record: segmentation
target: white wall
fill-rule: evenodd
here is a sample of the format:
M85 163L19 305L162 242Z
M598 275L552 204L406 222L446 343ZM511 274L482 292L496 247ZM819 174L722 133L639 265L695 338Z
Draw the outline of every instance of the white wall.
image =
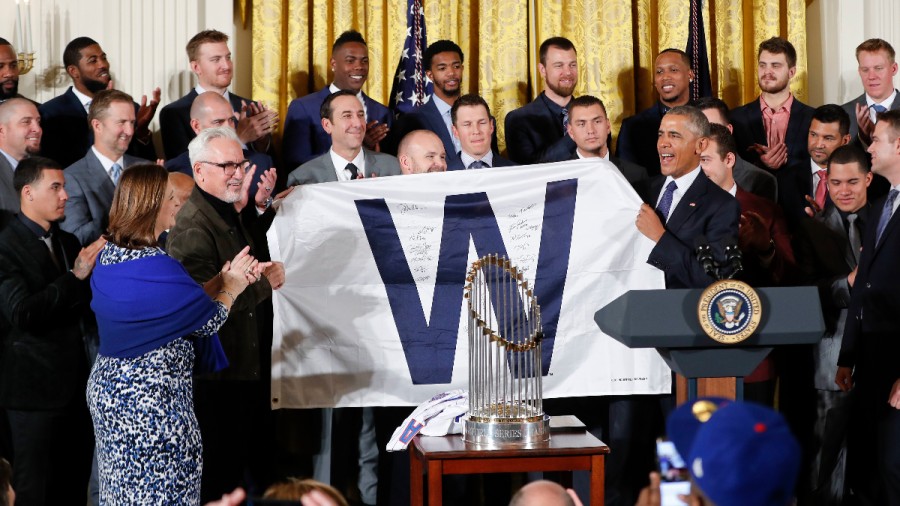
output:
M195 33L207 28L217 29L232 36L232 49L236 44L243 49L247 37L240 27L235 27L234 0L31 0L32 37L36 59L34 69L20 78L19 93L42 103L64 92L71 82L62 65L62 53L67 43L77 36L88 36L98 41L108 56L116 88L129 93L139 102L141 95L150 93L156 86L162 89L161 104L166 104L182 96L195 84L189 68L184 46ZM249 95L250 47L241 51L235 51L236 77L233 87L237 93ZM0 4L0 36L15 44L16 4L13 0L3 0Z
M859 43L870 38L881 38L889 42L896 50L900 51L900 3L895 0L812 0L807 8L809 84L809 103L814 106L830 103L844 104L864 92L856 67L855 49ZM894 83L897 88L900 78L895 76Z

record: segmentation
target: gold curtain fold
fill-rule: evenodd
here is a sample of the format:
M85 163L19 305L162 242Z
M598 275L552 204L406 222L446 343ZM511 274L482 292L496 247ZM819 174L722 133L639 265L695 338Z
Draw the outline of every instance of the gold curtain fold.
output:
M498 121L498 140L504 150L503 120L508 112L530 101L543 89L537 66L540 41L559 34L572 40L578 50L580 70L577 94L595 94L605 101L615 134L622 120L656 101L652 68L656 54L666 47L685 48L688 30L689 0L452 0L424 0L428 42L449 38L459 44L465 55L464 91L482 94ZM365 93L386 104L406 32L407 0L252 0L253 98L277 106L283 117L291 100L329 85L332 76L329 62L332 42L344 29L358 29L368 42L371 63ZM754 99L758 93L756 73L756 52L759 42L774 35L786 36L798 50L797 74L790 86L800 100L806 100L807 77L805 0L705 0L703 10L713 89L733 108Z

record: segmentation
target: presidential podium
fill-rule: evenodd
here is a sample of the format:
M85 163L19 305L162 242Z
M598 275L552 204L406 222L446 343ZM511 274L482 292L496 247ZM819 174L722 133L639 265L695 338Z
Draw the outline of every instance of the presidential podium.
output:
M743 378L751 373L772 350L776 346L818 343L825 330L817 288L813 286L799 287L756 288L762 308L761 318L755 332L745 340L735 344L725 344L715 341L704 333L698 317L698 305L703 289L689 289L632 290L620 296L595 313L595 323L607 334L630 348L655 348L672 370L688 380L678 382L678 402L702 396L718 396L742 399Z

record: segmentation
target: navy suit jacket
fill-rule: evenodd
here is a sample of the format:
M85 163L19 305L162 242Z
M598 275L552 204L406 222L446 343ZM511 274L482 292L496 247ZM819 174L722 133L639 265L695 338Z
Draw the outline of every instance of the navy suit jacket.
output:
M283 164L288 171L292 171L304 163L327 152L331 145L331 136L322 128L320 111L322 103L331 94L330 87L326 86L322 90L293 100L289 106L284 125L283 142ZM374 120L391 127L393 121L393 116L388 108L363 94L368 123Z
M667 288L704 288L716 281L705 272L695 255L695 241L703 235L712 248L714 259L721 264L725 262L724 247L725 241L736 241L740 215L740 207L737 200L710 180L699 168L700 172L695 180L685 193L675 208L671 210L668 222L664 223L666 231L652 250L647 262L663 271ZM666 178L661 176L651 183L649 204L654 207Z
M733 134L738 146L739 155L758 167L765 168L761 161L758 153L750 148L755 144L768 145L759 99L732 110L730 114L730 119L733 126ZM790 113L790 117L785 136L785 141L788 151L787 161L783 167L790 167L808 158L807 140L814 109L794 97Z
M576 144L563 130L562 117L547 104L548 100L543 92L530 103L510 112L505 119L505 131L508 158L519 165L532 164L552 160L566 160L576 148Z
M624 120L619 131L616 147L616 156L645 168L649 176L653 177L660 174L660 165L657 147L658 131L664 114L665 106L658 100L654 105Z
M174 102L167 105L161 109L159 118L164 154L167 160L174 158L187 151L189 143L196 135L190 125L190 112L193 102L198 95L195 89L191 89L189 93ZM250 103L250 100L229 92L229 99L234 111L241 112L242 102Z
M258 189L258 185L264 172L272 167L273 162L270 156L264 153L255 152L244 149L243 153L246 158L256 165L256 170L249 188L250 196L253 197ZM180 172L192 177L194 177L191 163L189 157L189 153L186 151L176 157L166 161L165 166L168 172Z
M65 168L84 157L89 149L94 143L93 132L87 121L87 112L70 87L65 93L46 102L39 107L43 132L41 146L41 154L56 161ZM157 158L155 149L152 143L143 144L135 137L131 142L127 151L130 155L148 160L153 160ZM138 104L134 103L136 115L139 108Z
M900 378L900 362L897 358L900 353L900 303L900 252L900 212L893 212L880 240L876 246L876 232L885 201L884 197L873 203L870 210L854 285L851 292L851 301L838 365L849 367L856 366L854 377L858 394L866 407L881 410L892 409L887 401L893 383Z

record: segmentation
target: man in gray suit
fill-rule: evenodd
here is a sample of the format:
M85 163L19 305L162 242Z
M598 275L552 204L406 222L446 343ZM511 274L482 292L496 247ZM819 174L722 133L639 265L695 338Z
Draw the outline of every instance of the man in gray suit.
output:
M291 172L288 177L288 186L337 181L347 181L364 177L397 175L401 173L397 159L392 156L368 150L362 146L366 130L365 110L354 92L341 90L330 95L325 99L320 109L321 122L324 130L331 136L332 145L328 152L303 164Z
M39 115L36 107L30 101L20 98L12 98L0 104L0 211L14 214L19 212L19 197L13 186L13 179L14 171L20 161L28 156L39 153L42 132Z
M768 199L774 202L778 202L777 191L777 179L773 174L756 166L737 156L733 170L733 178L739 187L748 192ZM695 102L695 106L706 115L710 123L720 124L733 133L733 126L729 120L729 108L722 100L712 97L704 97Z
M881 39L874 38L865 41L857 47L856 52L858 63L858 71L865 91L862 95L842 106L851 118L850 135L854 142L859 144L863 149L867 148L871 141L870 137L874 129L877 112L888 110L900 109L900 97L893 85L893 77L897 74L898 65L895 61L895 50L889 43Z
M125 154L134 135L135 115L132 98L126 93L116 90L104 90L96 93L89 109L88 120L93 133L94 144L84 157L66 168L65 175L69 199L66 203L66 217L61 223L62 229L75 235L83 245L91 244L107 229L109 212L115 188L123 170L136 163L151 163L146 160Z

